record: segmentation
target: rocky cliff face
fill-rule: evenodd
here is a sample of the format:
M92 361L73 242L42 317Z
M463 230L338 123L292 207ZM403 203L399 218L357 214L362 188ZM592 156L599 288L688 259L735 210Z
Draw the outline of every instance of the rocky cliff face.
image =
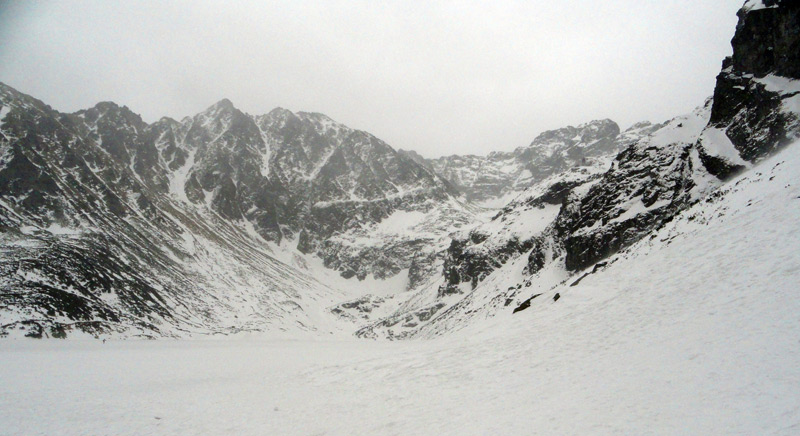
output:
M738 13L740 19L732 43L735 54L723 62L723 69L718 77L713 99L693 114L673 120L667 126L620 154L611 169L585 197L565 208L558 221L557 228L565 244L567 269L574 270L585 268L639 239L709 192L720 181L712 179L711 174L723 180L797 137L800 90L794 77L781 74L796 74L798 58L797 44L800 27L798 4L787 2L764 2L749 1Z
M737 13L740 19L732 43L734 55L724 60L722 72L718 75L710 121L710 125L724 132L743 159L752 162L762 158L793 139L800 123L796 114L800 111L800 87L791 81L800 79L800 61L797 55L800 50L800 3L788 1L757 1L751 0Z
M297 238L297 247L301 252L316 254L324 260L326 266L341 272L344 277L364 279L368 274L381 279L392 276L416 264L424 264L430 253L414 248L427 244L429 236L411 232L383 234L381 238L372 238L369 244L364 243L365 229L372 228L395 214L436 212L440 203L453 206L450 215L438 214L443 231L436 238L446 237L448 226L463 224L472 213L466 208L448 201L458 194L450 183L372 135L346 127L321 114L301 113L296 114L279 109L263 117L257 117L257 122L270 149L267 159L269 179L280 181L296 204L285 221L283 232L287 238Z
M566 183L553 183L550 189L508 204L491 222L455 237L445 258L442 281L435 294L444 305L424 324L414 319L414 311L401 312L358 332L366 337L380 333L406 337L452 327L454 322L502 310L517 301L516 297L525 293L528 286L539 288L537 282L556 284L579 271L591 271L602 267L602 261L637 242L672 220L680 213L713 193L730 177L797 138L800 133L797 120L800 113L800 86L796 76L798 59L797 40L800 30L797 2L750 1L739 12L740 21L732 42L735 54L724 62L713 97L691 113L654 127L641 136L630 138L605 172ZM447 295L467 294L454 302ZM405 328L399 322L407 319L414 326ZM426 308L436 307L436 300L428 300ZM543 195L559 200L552 204Z
M640 239L715 188L721 180L798 137L799 89L791 74L796 74L797 51L798 17L798 7L794 4L748 2L739 13L740 22L732 42L734 57L725 60L713 98L691 114L674 119L642 138L634 139L615 159L609 171L583 195L568 198L554 223L553 236L563 248L565 265L569 271L588 267Z
M79 332L131 336L177 336L185 334L267 329L312 330L325 329L326 321L308 309L333 302L338 292L274 259L262 240L252 236L242 226L209 210L195 208L166 194L170 184L169 165L181 156L178 148L161 147L152 131L126 108L106 103L76 114L60 114L39 101L0 84L0 258L0 335L69 336Z
M549 177L579 166L607 165L609 159L636 138L646 135L659 127L646 122L639 123L621 133L618 125L610 120L596 120L576 127L570 126L541 133L528 146L518 148L512 152L494 152L486 156L449 156L423 161L432 169L450 181L466 196L467 200L490 207L501 207L529 188ZM415 155L416 160L421 161L421 156Z
M529 180L531 184L500 210L489 222L462 233L455 235L445 258L444 270L445 282L439 290L439 294L464 293L463 284L468 282L470 290L489 274L512 258L529 251L535 246L545 246L541 234L558 214L561 206L567 199L573 189L597 181L608 168L614 152L626 149L664 126L647 122L638 123L620 134L616 124L606 121L590 123L576 128L569 127L540 134L529 148L518 150L520 160L533 156L532 162L540 162L541 156L549 154L552 164L539 173L550 175L546 178ZM534 269L536 262L543 262L544 256L540 255L530 266ZM575 138L588 138L577 143ZM548 146L554 151L545 151Z

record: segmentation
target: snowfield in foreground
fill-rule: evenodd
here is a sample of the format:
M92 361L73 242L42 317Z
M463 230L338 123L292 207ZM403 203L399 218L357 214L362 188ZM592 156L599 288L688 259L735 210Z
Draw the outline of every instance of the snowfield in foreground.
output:
M451 335L428 341L377 342L373 341L273 340L252 336L188 341L47 341L9 340L0 342L0 434L472 434L800 434L800 299L796 298L800 281L800 183L800 147L796 144L722 187L718 194L688 210L648 239L615 257L607 268L583 278L576 287L565 284L535 299L529 309L514 315L506 313Z

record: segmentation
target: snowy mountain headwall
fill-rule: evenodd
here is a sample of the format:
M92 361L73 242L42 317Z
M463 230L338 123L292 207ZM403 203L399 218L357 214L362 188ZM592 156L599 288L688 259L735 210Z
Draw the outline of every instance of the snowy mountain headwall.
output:
M748 1L738 14L740 21L732 42L735 54L724 62L713 97L691 113L670 120L624 146L605 173L569 187L550 222L543 225L540 218L548 208L534 209L535 196L521 196L505 208L491 222L455 237L446 257L442 275L443 283L436 292L442 303L435 315L409 329L388 329L389 334L406 337L426 332L447 330L459 321L489 315L513 303L517 294L540 281L565 280L573 274L602 268L602 261L625 249L670 222L683 211L712 194L730 178L795 140L800 133L797 121L800 114L800 81L796 77L798 63L797 36L800 32L797 2ZM361 331L366 337L387 329L386 322ZM466 294L454 304L448 297L454 294ZM401 315L396 314L386 320L393 322ZM436 301L428 301L428 307L436 307Z
M529 188L549 177L578 166L597 165L606 165L608 159L631 143L660 127L646 122L638 123L621 133L618 125L613 120L597 120L574 127L570 126L541 133L528 146L520 147L511 152L493 152L485 156L465 155L455 155L426 160L416 153L406 152L413 158L452 182L470 201L490 207L501 207Z

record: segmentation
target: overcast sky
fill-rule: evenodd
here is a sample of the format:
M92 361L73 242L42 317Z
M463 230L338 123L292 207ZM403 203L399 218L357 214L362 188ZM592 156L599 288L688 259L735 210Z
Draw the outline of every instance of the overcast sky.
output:
M541 131L608 117L625 127L639 120L661 121L691 110L711 94L723 57L728 54L742 0L659 0L395 1L172 1L0 1L0 80L63 111L74 111L108 100L126 105L150 123L165 115L180 119L198 112L225 97L246 113L262 114L278 106L295 111L321 112L352 127L371 132L396 148L414 149L427 157L506 150L527 144Z

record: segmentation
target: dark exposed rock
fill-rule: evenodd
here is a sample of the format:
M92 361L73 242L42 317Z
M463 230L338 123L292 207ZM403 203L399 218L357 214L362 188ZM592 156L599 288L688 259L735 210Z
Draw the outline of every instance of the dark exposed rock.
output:
M543 294L539 293L532 296L524 301L517 307L512 311L512 313L516 313L520 311L522 311L530 307L531 303L532 300Z
M780 76L796 78L800 77L800 60L797 55L800 51L800 4L791 0L764 0L765 9L751 10L746 6L737 13L739 20L734 37L731 42L735 52L729 61L735 71L752 73L757 77L762 77L768 74L775 74Z
M698 151L700 160L709 173L717 177L721 180L727 180L733 177L745 169L744 165L734 164L723 158L722 158L708 154L705 150L702 149Z
M688 206L698 195L695 179L707 172L725 180L744 167L721 157L709 154L698 131L693 142L664 143L653 146L646 140L621 152L611 170L580 201L563 209L557 221L557 229L565 247L567 269L574 270L585 268L635 242ZM708 114L708 128L721 128L744 160L753 161L775 150L798 135L797 114L781 107L782 101L796 94L768 91L765 84L753 78L773 73L796 79L799 52L796 48L800 26L797 3L776 2L780 7L739 12L740 22L733 40L734 56L725 62L725 68L718 77L712 105ZM623 201L629 202L639 197L644 210L630 216L619 213ZM672 130L687 129L697 121L674 120Z
M743 9L738 12L739 22L732 41L733 55L724 61L722 71L717 78L710 124L723 130L745 160L754 161L787 144L795 135L798 125L798 115L780 110L783 101L796 95L796 92L784 93L769 89L765 82L757 80L769 76L778 76L791 79L800 79L800 9L800 4L793 1L775 1L767 1L769 7L756 10Z
M377 338L378 332L390 339L401 339L407 337L410 330L408 330L428 321L446 305L442 301L432 305L424 307L409 313L403 313L394 315L367 326L361 328L354 334L358 337L367 338ZM402 327L400 334L394 334L393 328Z

